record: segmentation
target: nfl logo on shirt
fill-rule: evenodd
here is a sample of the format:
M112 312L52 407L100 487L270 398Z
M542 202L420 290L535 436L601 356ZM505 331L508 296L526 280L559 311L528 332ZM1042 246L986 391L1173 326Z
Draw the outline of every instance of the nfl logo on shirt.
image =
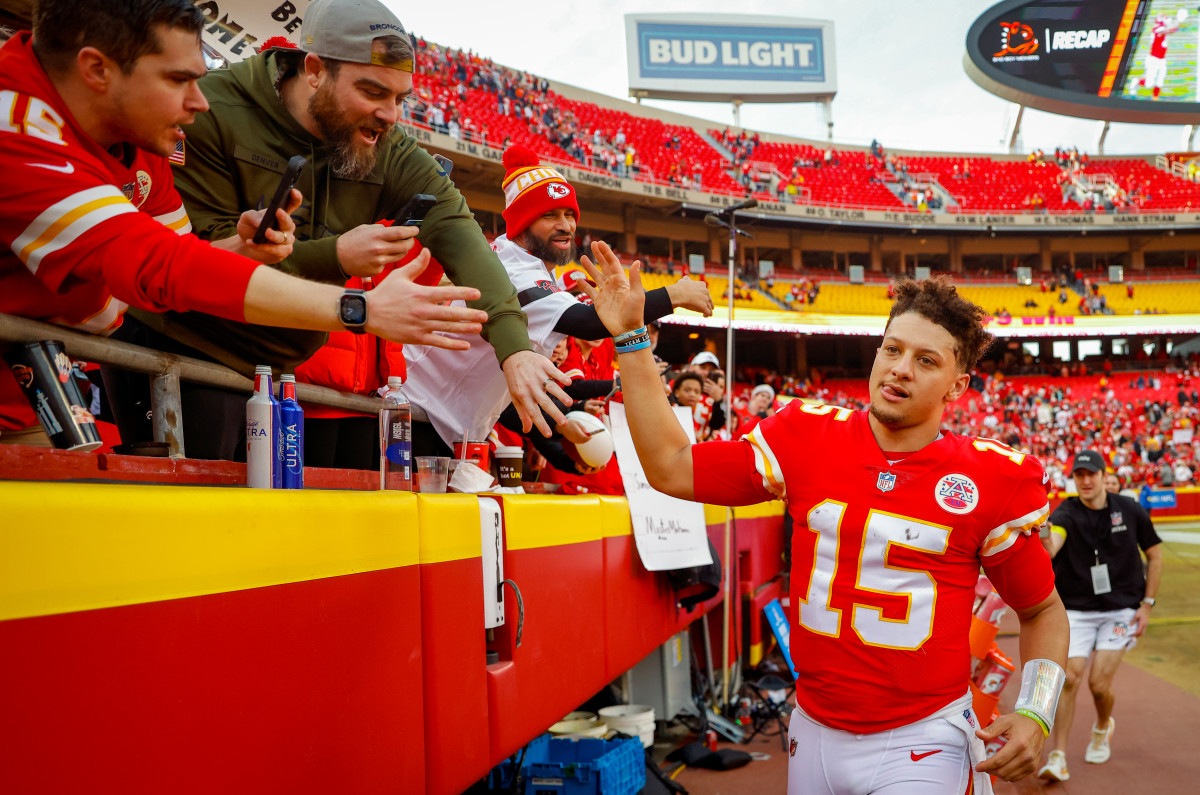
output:
M889 472L881 472L878 477L877 482L877 488L882 492L887 492L893 489L897 479L895 475Z

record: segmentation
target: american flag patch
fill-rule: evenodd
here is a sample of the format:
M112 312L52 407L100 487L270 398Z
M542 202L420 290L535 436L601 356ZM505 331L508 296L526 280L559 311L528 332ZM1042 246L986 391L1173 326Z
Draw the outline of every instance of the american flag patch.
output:
M185 164L185 140L181 140L177 142L174 152L167 158L169 163L181 166Z

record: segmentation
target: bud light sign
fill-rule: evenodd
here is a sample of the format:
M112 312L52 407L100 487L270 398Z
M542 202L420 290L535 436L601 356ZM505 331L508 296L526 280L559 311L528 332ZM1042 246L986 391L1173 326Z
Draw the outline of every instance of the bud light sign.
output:
M832 96L835 91L833 68L833 35L831 22L737 15L654 14L626 16L631 94L636 96L707 99L740 99L746 101L793 101Z

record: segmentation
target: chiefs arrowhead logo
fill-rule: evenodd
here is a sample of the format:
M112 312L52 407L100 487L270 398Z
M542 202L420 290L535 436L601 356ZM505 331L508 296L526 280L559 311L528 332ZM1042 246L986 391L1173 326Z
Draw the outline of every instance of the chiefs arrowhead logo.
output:
M790 757L794 757L796 752L798 744L796 738L791 738L790 744L789 755Z
M554 182L547 185L547 192L550 198L555 200L567 198L570 194L571 190L568 186L561 183Z

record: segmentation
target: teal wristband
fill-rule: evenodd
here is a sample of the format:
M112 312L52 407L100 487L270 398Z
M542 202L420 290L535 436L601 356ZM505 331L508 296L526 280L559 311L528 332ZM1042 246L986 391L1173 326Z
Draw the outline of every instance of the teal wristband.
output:
M649 348L651 344L647 338L646 340L632 344L626 347L616 347L617 354L634 352L635 351Z
M637 329L620 334L614 337L614 341L617 346L636 337L647 333L647 326L643 326Z

